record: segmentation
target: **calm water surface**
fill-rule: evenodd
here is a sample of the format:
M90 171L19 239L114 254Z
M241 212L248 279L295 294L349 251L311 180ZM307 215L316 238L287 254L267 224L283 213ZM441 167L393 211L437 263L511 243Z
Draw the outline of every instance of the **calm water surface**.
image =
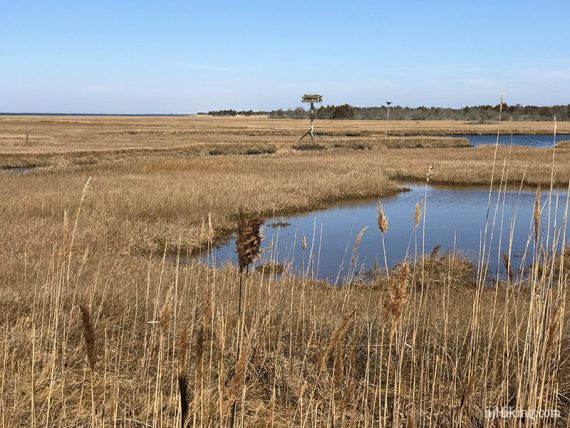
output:
M380 233L377 228L377 206L375 200L340 204L329 209L291 217L281 217L268 220L265 225L263 247L272 249L265 252L262 260L274 260L281 263L291 263L296 273L307 272L309 276L339 282L349 276L372 269L377 257L382 268L384 259ZM381 200L384 211L389 221L389 230L384 234L388 265L393 265L402 261L407 254L413 259L422 253L422 224L414 234L414 210L416 202L423 202L427 192L427 206L425 244L425 252L429 253L436 246L441 246L441 253L455 250L474 261L478 261L489 201L489 188L455 188L436 186L406 185L411 190ZM505 269L499 259L502 251L508 251L511 226L513 222L512 257L513 267L518 268L520 264L528 264L531 256L523 257L533 230L534 191L500 193L495 190L491 195L491 204L488 220L487 252L490 248L489 272L493 274ZM542 232L546 240L548 218L559 227L563 224L566 205L566 191L553 191L549 213L548 195L542 194ZM225 244L215 249L212 254L214 263L218 265L228 262L236 263L235 237ZM353 254L354 242L359 232L367 226L357 251ZM306 236L307 248L302 250L302 235ZM275 227L279 223L289 223L287 226ZM532 252L532 238L527 250ZM495 230L491 241L490 229Z
M506 145L512 144L518 146L545 147L552 147L554 140L554 135L500 135L499 140L499 144ZM473 146L477 146L487 144L496 144L497 136L495 135L454 135L454 137L458 137L467 138ZM558 142L565 140L570 140L570 134L558 134L556 140Z

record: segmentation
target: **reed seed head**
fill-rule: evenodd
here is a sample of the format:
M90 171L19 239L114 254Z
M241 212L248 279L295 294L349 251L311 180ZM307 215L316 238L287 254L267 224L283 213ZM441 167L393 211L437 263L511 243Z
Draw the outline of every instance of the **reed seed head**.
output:
M429 183L433 177L434 175L433 164L430 164L427 171L426 176L426 183Z
M383 211L382 205L380 201L378 201L377 205L378 215L377 219L378 223L378 227L381 232L381 233L385 233L388 229L388 220Z
M417 202L415 206L414 217L414 228L417 228L419 225L421 220L422 212L422 206L421 202Z
M236 251L238 255L238 262L241 271L254 262L260 256L260 250L263 237L262 234L262 226L264 222L263 218L259 215L246 216L243 211L240 211L238 219L238 234L236 242Z
M368 226L366 226L361 229L355 240L353 248L353 252L356 252L359 246L365 232L368 228Z
M85 199L90 188L91 176L90 176L84 186L82 191L81 202L82 203L83 203Z

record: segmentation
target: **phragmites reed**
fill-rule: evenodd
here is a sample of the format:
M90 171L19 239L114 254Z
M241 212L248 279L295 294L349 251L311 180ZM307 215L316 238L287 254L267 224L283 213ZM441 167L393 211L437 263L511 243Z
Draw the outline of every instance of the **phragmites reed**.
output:
M460 399L459 412L460 416L463 412L469 405L474 392L474 376L468 381L464 380Z
M247 274L249 267L259 256L263 237L262 232L263 218L258 214L250 216L246 216L244 212L240 209L238 220L238 234L236 242L236 251L238 255L239 273L239 290L238 311L239 317L238 330L237 353L238 362L236 369L236 375L234 379L235 384L242 385L245 371L245 366L247 363L247 355L248 351L242 353L242 340L245 318L245 312L243 309L243 273L245 269ZM236 399L234 397L230 426L234 427L237 406Z
M421 202L417 202L415 206L414 217L414 228L417 228L419 225L421 220L422 212L422 206Z
M178 340L177 344L178 348L178 358L180 365L180 370L185 371L188 359L188 355L190 347L190 343L189 339L188 330L187 328L183 328Z
M508 255L504 252L502 253L503 263L508 274L509 281L512 282L514 277L510 259Z
M92 177L90 176L85 184L83 188L81 197L80 202L82 203L84 202L88 192L90 188L90 182Z
M318 365L319 369L319 375L322 371L332 350L341 342L347 331L353 318L356 314L356 310L354 310L344 315L337 327L333 333L327 346L323 351L320 356Z
M355 240L353 248L353 252L355 252L357 251L361 241L363 237L365 232L368 228L368 226L364 227L363 227L358 234Z
M80 304L79 306L81 314L82 326L84 340L86 352L88 363L92 371L95 371L96 361L95 334L93 326L91 322L91 318L89 309L84 306Z
M67 242L68 237L69 233L69 217L67 209L64 209L63 226L63 242Z
M430 164L427 171L426 176L426 183L430 184L429 183L433 177L434 175L433 164Z
M558 302L555 307L552 314L550 319L548 331L544 356L545 356L545 361L549 360L554 351L558 336L557 332L559 329L562 314L561 309L561 304Z
M391 277L389 288L384 300L383 307L383 314L393 327L398 324L403 314L404 309L408 299L408 287L409 267L407 262L404 262L397 273Z
M381 233L383 233L387 232L388 228L388 220L386 216L383 211L382 205L380 201L377 202L377 207L378 215L377 217L378 227Z
M540 229L541 213L540 204L541 194L540 187L537 188L535 203L534 206L534 218L535 240L535 245L539 244L538 243L539 233Z
M368 227L369 226L366 226L361 229L356 238L353 247L352 257L351 261L351 265L355 265L356 261L356 255L361 241L365 232Z
M250 265L259 257L262 239L262 226L264 222L263 218L259 215L246 216L241 210L238 219L238 234L236 242L236 249L238 256L238 263L241 272Z

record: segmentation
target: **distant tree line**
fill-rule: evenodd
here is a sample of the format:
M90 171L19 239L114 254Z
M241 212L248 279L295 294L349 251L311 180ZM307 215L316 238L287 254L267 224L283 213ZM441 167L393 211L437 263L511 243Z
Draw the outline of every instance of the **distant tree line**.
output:
M480 105L459 108L425 107L412 107L390 106L390 119L397 120L455 120L479 122L496 121L499 116L499 105ZM570 120L570 105L543 106L521 105L513 105L503 104L502 120L511 121L551 121L555 115L559 121ZM386 106L378 107L357 107L346 104L341 105L333 105L321 106L315 109L315 114L317 119L345 120L349 119L364 120L382 120L386 118L387 110ZM307 119L309 115L308 111L301 107L293 109L281 109L268 112L256 111L243 111L227 110L213 111L206 114L217 116L230 116L243 115L248 116L262 114L267 115L271 118Z
M245 116L262 115L267 115L271 113L269 112L247 110L249 111L238 111L231 109L226 110L222 110L205 112L200 112L196 114L200 115L223 116L234 116L241 115Z

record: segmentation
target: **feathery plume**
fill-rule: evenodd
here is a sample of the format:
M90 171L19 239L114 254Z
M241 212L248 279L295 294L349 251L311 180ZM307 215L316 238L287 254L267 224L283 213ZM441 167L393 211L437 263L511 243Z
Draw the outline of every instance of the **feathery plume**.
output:
M378 218L377 216L378 227L381 232L381 233L385 233L388 229L388 220L383 211L382 205L380 201L378 201L377 204Z
M83 203L86 197L90 187L90 182L92 177L90 176L84 186L82 191L82 195L80 200L82 204Z
M364 226L360 231L355 240L353 248L353 253L356 252L359 246L365 232L368 228L368 226Z
M417 228L419 225L421 220L422 212L422 206L421 202L417 202L415 206L414 217L414 228Z
M429 183L433 177L434 175L433 164L430 164L428 168L428 170L426 176L426 183Z

